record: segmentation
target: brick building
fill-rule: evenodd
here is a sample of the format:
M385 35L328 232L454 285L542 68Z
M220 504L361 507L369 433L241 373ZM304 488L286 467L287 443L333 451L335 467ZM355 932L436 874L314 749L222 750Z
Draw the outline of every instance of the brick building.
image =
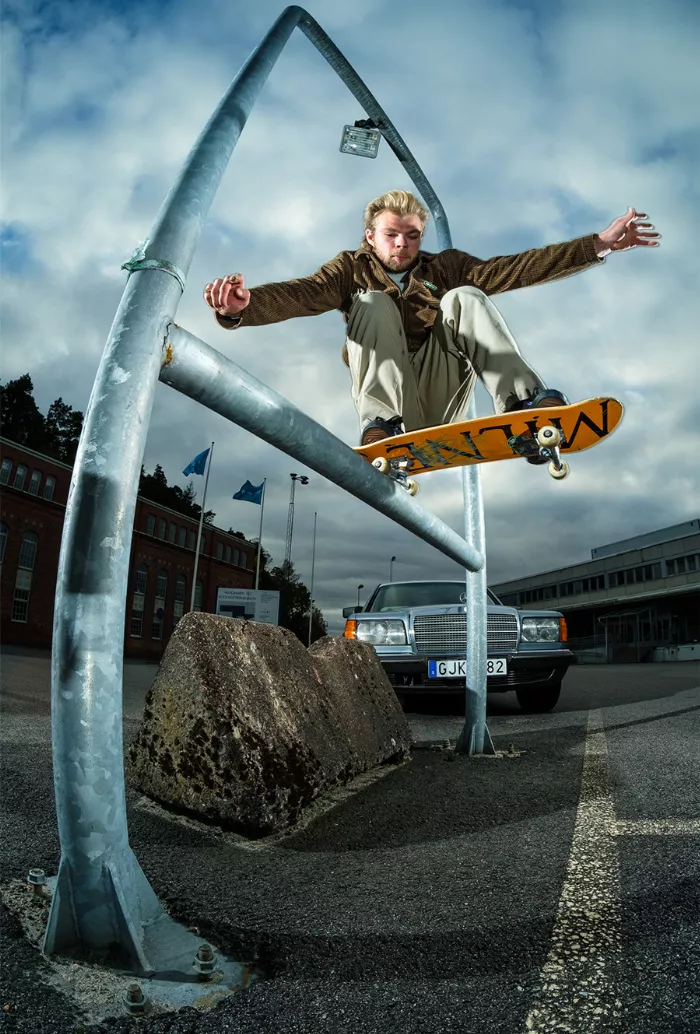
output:
M72 471L72 467L0 437L2 512L0 527L0 637L3 644L49 649L51 645L55 590L63 524ZM126 609L125 657L158 661L178 619L190 609L198 521L138 496L132 537ZM255 579L256 546L205 523L202 534L193 609L215 613L218 588L253 588Z

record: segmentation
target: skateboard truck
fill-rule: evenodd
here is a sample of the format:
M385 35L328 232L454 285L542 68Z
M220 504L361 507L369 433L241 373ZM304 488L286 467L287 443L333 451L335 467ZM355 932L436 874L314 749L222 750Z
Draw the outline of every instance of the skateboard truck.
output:
M551 425L546 425L538 430L535 437L528 435L522 435L514 436L508 439L508 444L515 454L527 458L538 456L544 461L548 461L548 473L555 479L560 480L566 478L570 472L569 464L561 457L560 446L566 445L566 440L562 431Z
M417 481L409 476L410 468L413 461L410 457L398 457L389 459L385 457L378 457L372 461L372 467L389 476L408 492L409 495L414 496L419 492L419 486Z

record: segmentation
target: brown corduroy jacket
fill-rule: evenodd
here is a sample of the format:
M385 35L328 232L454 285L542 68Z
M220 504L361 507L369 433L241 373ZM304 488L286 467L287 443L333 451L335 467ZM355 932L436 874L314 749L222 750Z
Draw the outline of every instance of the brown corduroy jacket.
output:
M515 254L483 260L456 249L448 249L438 253L420 251L403 294L376 257L370 245L365 240L357 251L344 250L310 276L277 283L270 283L251 288L249 304L238 317L226 317L216 313L216 320L226 329L270 324L298 317L318 315L336 309L343 313L346 322L355 295L368 291L383 291L393 297L400 311L410 352L417 351L425 342L435 321L441 299L447 291L462 286L474 286L489 295L561 279L601 262L594 249L595 234ZM343 347L343 359L347 364L347 353Z

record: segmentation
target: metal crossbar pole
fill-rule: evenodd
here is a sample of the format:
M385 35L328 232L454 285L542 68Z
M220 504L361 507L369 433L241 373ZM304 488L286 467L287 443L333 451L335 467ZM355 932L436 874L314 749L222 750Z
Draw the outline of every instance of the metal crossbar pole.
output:
M410 530L470 571L478 571L483 564L483 556L441 520L426 510L399 485L375 469L367 461L320 424L209 345L173 323L168 334L160 380L280 449Z
M46 954L74 947L101 949L116 944L128 953L136 970L174 969L191 954L193 937L166 916L129 846L123 764L122 709L123 648L129 557L141 464L168 328L175 316L201 229L236 143L262 87L293 30L298 25L334 69L379 128L432 212L442 248L451 246L445 212L405 144L366 86L311 16L296 5L285 9L244 65L194 145L147 238L125 265L130 275L105 346L86 413L71 482L58 567L52 658L52 739L56 804L61 858L43 945ZM373 496L380 476L348 449L346 463L352 458L365 468L347 468L347 478L376 476L366 494ZM452 555L474 571L482 563L482 551L462 543ZM384 503L413 521L417 513L408 497L392 502L386 492ZM467 618L481 627L477 612ZM435 523L434 538L442 537Z

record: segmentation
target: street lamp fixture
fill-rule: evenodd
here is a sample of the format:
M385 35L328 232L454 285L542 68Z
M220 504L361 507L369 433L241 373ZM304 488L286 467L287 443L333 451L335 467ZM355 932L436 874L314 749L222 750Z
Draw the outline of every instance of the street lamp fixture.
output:
M360 608L360 590L364 588L364 584L359 584L357 587L357 605L358 611Z
M392 556L390 560L389 582L393 582L393 565L396 560L396 556Z
M376 158L381 137L377 127L371 119L355 121L354 126L346 125L344 127L339 150L344 153L370 158Z

